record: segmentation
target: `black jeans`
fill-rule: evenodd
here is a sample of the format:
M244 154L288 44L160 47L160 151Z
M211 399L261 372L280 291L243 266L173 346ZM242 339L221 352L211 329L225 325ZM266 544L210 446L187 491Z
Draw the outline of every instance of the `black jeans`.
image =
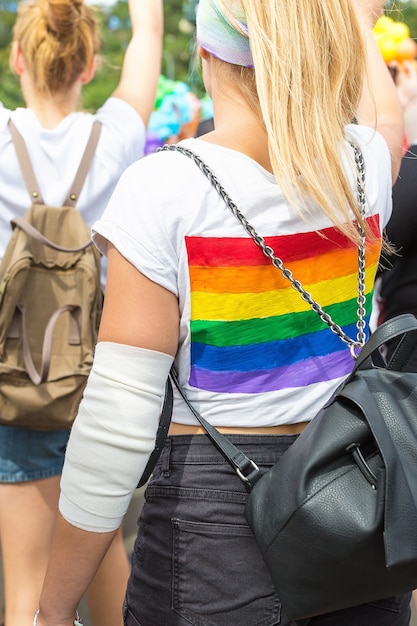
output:
M286 618L250 529L243 515L247 494L243 485L223 457L205 435L192 436L177 436L169 438L145 494L145 502L139 521L139 530L132 557L132 571L125 600L124 617L126 626L296 626ZM410 596L406 595L302 621L299 626L408 626L410 618ZM297 436L234 435L229 438L265 471L271 467Z

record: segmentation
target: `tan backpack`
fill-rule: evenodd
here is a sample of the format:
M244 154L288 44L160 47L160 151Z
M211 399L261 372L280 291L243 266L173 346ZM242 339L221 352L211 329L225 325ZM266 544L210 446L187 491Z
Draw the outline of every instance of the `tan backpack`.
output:
M39 430L61 429L70 427L75 417L92 363L103 299L100 283L100 255L91 241L90 230L75 206L87 174L101 132L101 123L95 122L85 151L69 194L62 207L46 206L43 202L23 138L10 119L9 126L25 182L32 199L32 206L23 217L12 220L13 232L0 265L0 423L17 427L27 427Z

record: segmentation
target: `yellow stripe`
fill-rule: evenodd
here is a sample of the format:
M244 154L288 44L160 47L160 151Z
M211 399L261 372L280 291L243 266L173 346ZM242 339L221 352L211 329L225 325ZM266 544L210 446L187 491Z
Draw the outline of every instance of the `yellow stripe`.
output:
M220 294L204 292L192 292L191 310L191 320L231 321L274 316L305 311L310 309L310 305L302 299L300 294L289 285L288 288L260 293L228 294ZM324 308L329 305L340 303L352 298L357 292L357 273L345 277L303 285L304 289L311 293L312 297ZM367 294L372 290L377 264L367 267L365 282ZM371 303L366 307L369 313Z

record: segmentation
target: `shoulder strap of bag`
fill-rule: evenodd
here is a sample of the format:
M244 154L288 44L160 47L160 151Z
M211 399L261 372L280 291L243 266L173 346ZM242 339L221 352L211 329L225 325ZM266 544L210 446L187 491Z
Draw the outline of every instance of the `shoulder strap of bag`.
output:
M397 371L407 371L407 362L415 350L415 338L411 335L417 331L417 318L412 314L402 314L384 322L374 331L356 359L355 366L352 374L363 367L368 367L367 362L370 358L375 365ZM380 350L385 344L401 336L401 340L388 363L385 363L381 355Z
M71 253L76 253L88 249L93 243L91 238L86 243L74 248L70 248L59 245L47 238L38 230L35 227L22 217L15 217L10 222L13 227L17 226L28 235L43 245L60 252Z
M102 126L101 122L95 120L92 127L89 139L88 141L69 193L64 203L65 206L75 206L80 194L86 178L97 146L101 131Z
M26 186L30 195L33 204L44 204L43 200L25 142L21 134L16 127L11 118L8 123L10 131ZM93 124L90 135L79 166L64 205L74 207L84 184L101 132L101 123L96 120Z
M143 487L150 477L162 450L163 449L170 425L173 407L173 389L170 379L168 378L165 389L165 394L157 431L155 446L150 456L146 466L138 483L137 488Z
M365 233L359 223L357 226L361 241L358 247L358 286L357 311L358 319L356 323L357 331L356 339L350 338L343 330L322 308L294 277L291 271L285 267L283 262L244 216L214 174L203 160L195 152L178 145L164 145L158 151L176 151L192 159L213 186L230 210L263 253L271 262L276 269L280 270L283 276L310 306L313 311L318 314L321 320L349 347L352 356L355 360L359 351L364 346L366 341L365 328L366 324L365 317L366 313L365 306L365 250L366 242ZM366 214L365 181L365 173L363 157L359 148L351 143L354 153L357 170L357 184L358 202L364 218Z
M248 457L232 443L219 431L208 422L202 416L189 401L180 384L175 369L171 368L168 381L169 386L171 380L190 410L207 433L212 442L218 449L235 470L238 476L245 485L249 492L261 476L259 468L254 461Z

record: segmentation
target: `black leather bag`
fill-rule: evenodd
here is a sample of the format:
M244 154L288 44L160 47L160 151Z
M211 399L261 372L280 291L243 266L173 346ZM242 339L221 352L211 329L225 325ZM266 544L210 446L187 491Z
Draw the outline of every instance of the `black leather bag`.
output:
M417 587L417 372L407 372L407 360L417 349L417 320L411 315L403 315L389 321L379 327L362 350L351 376L270 471L256 483L248 498L246 515L288 617L295 620L329 612L406 592ZM378 351L381 346L396 336L401 340L390 362L385 366Z
M235 206L207 166L192 152L173 146L164 148L179 150L195 161L257 244L318 314L350 348L355 361L353 372L271 470L262 476L256 464L207 422L188 401L172 371L171 376L184 400L216 446L230 463L246 486L249 493L245 512L287 616L294 621L408 592L417 586L417 372L408 371L408 361L417 348L417 320L411 315L398 316L377 329L368 342L364 343L364 233L358 253L358 337L350 340L292 276ZM360 203L364 209L362 157L356 148L355 155L358 171L358 188ZM399 342L388 364L382 356L381 347L393 341Z

